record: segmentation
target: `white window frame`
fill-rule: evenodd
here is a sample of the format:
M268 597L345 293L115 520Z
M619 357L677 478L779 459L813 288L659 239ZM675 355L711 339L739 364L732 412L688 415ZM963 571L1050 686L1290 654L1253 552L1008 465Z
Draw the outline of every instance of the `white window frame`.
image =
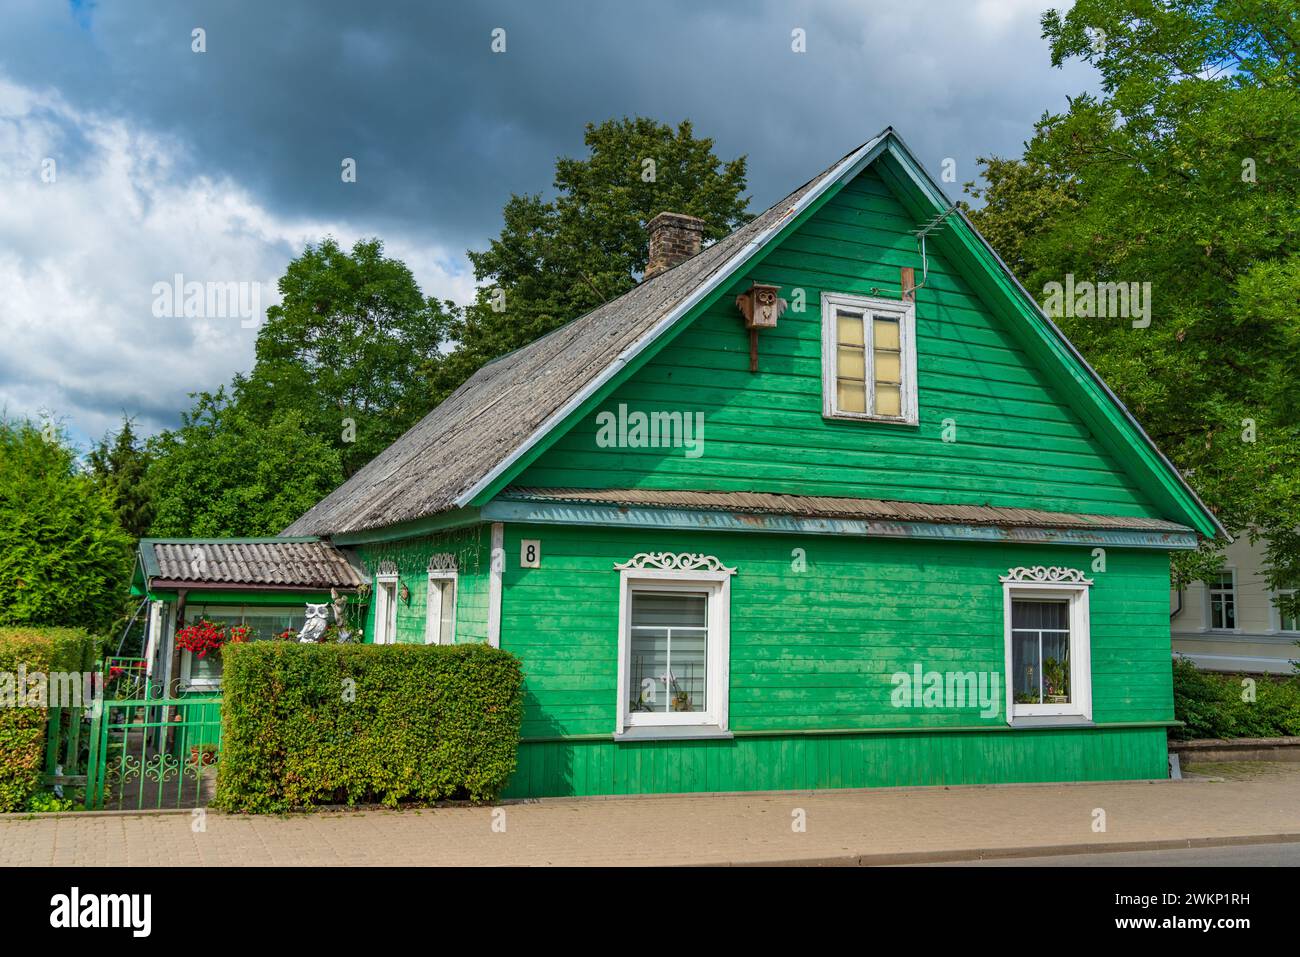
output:
M915 303L911 301L866 297L840 293L821 293L824 414L825 418L917 425L919 421L917 385L917 358L915 342ZM863 313L863 332L867 413L838 410L837 366L838 332L837 313L840 309ZM886 315L899 321L900 339L900 416L875 415L874 324L866 320L870 315Z
M1222 634L1241 634L1240 618L1241 606L1238 576L1236 565L1220 567L1218 574L1229 574L1232 580L1231 593L1234 616L1234 627L1215 627L1213 623L1213 609L1212 590L1215 586L1215 582L1207 581L1203 583L1204 587L1203 606L1205 631Z
M1282 635L1293 635L1300 634L1300 629L1283 629L1282 624L1282 618L1281 613L1276 603L1278 597L1284 595L1294 595L1299 589L1278 589L1270 591L1270 606L1272 631Z
M675 568L625 567L621 569L618 652L618 686L616 734L620 735L632 729L652 728L675 729L701 729L723 733L728 730L729 710L730 582L734 569L724 569L714 558L712 568ZM708 597L707 708L702 712L631 712L628 706L630 690L631 594L635 592L705 593ZM695 558L700 556L675 556L679 558Z
M192 690L221 688L221 676L192 677L192 669L195 656L193 652L181 648L181 687Z
M375 574L375 611L373 644L394 644L396 637L396 609L398 598L397 594L399 577L397 573Z
M452 582L452 595L450 615L450 630L448 644L454 644L456 637L456 612L459 596L458 572L454 570L429 570L428 577L426 601L425 644L440 644L442 601L441 589L435 588L434 583L448 581Z
M1090 654L1091 649L1089 599L1090 582L1084 580L1077 582L1053 581L1003 581L1005 670L1007 721L1012 724L1016 718L1074 716L1091 721L1092 713ZM1017 599L1033 601L1044 600L1065 600L1069 602L1071 702L1063 704L1023 704L1014 702L1012 626L1012 602Z

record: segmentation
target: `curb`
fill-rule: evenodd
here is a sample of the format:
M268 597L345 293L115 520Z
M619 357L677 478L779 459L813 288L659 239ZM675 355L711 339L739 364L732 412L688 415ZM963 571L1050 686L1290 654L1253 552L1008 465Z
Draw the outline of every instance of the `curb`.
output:
M697 866L716 867L811 866L828 867L851 866L902 866L926 864L959 863L972 861L1028 859L1050 856L1066 856L1141 851L1149 851L1287 843L1300 843L1300 831L1269 834L1114 842L1091 844L1072 844L868 854L823 858L794 859L756 862L727 862Z

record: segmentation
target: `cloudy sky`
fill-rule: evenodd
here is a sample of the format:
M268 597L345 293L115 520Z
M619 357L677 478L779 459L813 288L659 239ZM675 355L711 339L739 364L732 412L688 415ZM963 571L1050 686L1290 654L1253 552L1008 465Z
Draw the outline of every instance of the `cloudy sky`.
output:
M1015 153L1039 116L1095 83L1085 67L1051 68L1037 22L1047 0L873 0L736 2L575 0L458 3L334 0L5 0L0 54L0 408L10 416L55 415L83 447L128 413L146 433L175 425L191 391L214 388L251 366L256 330L252 321L155 316L155 285L175 278L264 289L260 309L273 301L275 281L304 244L329 234L345 243L374 234L411 266L426 293L463 302L473 297L465 249L482 247L500 228L500 209L510 193L549 190L555 156L581 154L583 123L639 113L671 124L688 117L724 158L749 155L752 208L758 211L888 124L937 172L945 157L956 159L959 183L975 176L977 155ZM343 158L356 159L356 183L341 181ZM791 50L794 29L805 31L806 53ZM496 29L505 30L505 52L491 50ZM195 28L204 30L205 52L193 52Z

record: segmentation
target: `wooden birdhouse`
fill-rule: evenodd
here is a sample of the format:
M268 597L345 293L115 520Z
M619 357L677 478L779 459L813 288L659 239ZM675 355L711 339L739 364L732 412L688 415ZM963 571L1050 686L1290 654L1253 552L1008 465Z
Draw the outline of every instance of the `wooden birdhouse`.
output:
M786 301L778 296L779 287L755 282L748 291L737 296L736 303L745 320L745 326L749 330L750 344L750 371L758 372L758 350L757 339L759 330L775 328L779 317L786 307Z
M748 291L739 295L736 300L737 305L744 317L747 329L762 329L775 328L779 317L787 305L786 301L778 297L779 287L755 282Z

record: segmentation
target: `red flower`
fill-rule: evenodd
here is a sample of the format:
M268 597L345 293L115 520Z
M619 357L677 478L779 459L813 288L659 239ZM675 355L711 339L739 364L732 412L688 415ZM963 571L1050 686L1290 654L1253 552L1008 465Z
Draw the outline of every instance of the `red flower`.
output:
M202 620L194 624L179 629L176 634L176 642L177 646L194 654L201 659L211 652L219 652L222 646L229 641L246 642L249 629L245 626L233 626L229 637L224 626L206 620Z

